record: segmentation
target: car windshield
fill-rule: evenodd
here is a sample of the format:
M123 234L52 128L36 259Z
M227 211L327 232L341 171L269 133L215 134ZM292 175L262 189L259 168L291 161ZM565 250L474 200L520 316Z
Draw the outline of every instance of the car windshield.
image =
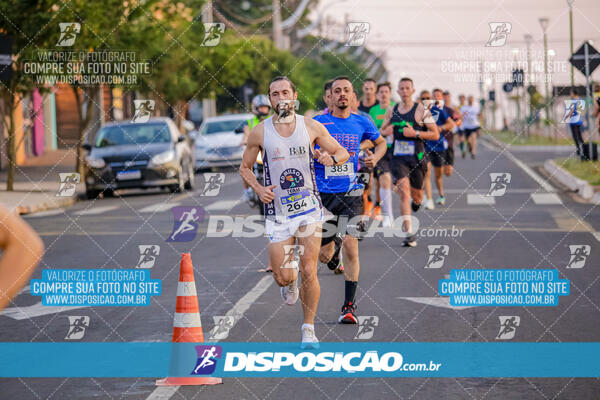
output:
M171 141L171 137L168 125L164 123L153 123L151 124L139 124L111 126L103 127L98 133L96 140L96 147L105 147L121 145L159 143L167 143Z
M212 134L222 132L233 132L236 128L241 127L246 124L246 121L238 119L233 119L231 120L213 121L205 123L201 130L201 134Z

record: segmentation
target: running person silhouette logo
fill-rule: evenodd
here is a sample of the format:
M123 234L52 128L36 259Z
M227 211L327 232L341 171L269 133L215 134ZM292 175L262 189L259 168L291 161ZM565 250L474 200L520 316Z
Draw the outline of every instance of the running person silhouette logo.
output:
M585 111L585 101L581 99L577 99L573 100L564 100L565 110L563 116L560 123L577 123L581 121L582 116Z
M490 189L486 196L498 197L504 195L508 186L511 181L511 173L490 173L490 177L491 181Z
M487 47L500 47L505 45L509 34L511 33L512 28L512 24L509 22L489 22L490 30L490 36L488 40L485 45Z
M374 333L375 328L378 326L379 319L378 316L358 316L358 329L354 339L361 340L367 340L372 338Z
M202 46L211 47L218 45L225 30L225 23L204 23L204 37L200 45Z
M135 112L133 117L132 122L141 123L147 122L154 112L155 108L155 100L141 99L139 100L134 100L134 104Z
M284 260L280 268L291 268L295 269L299 268L299 257L304 254L304 245L283 245L284 249Z
M172 211L174 216L174 222L173 231L167 240L167 242L188 242L194 240L197 232L198 224L203 221L204 211L201 207L189 206L180 206L176 207L172 207Z
M370 31L370 24L367 22L349 22L347 26L348 34L348 38L344 46L360 46L364 45L367 36Z
M140 254L138 262L135 268L143 268L145 269L153 267L157 257L160 253L160 246L156 245L140 245L138 246Z
M445 261L445 257L448 256L449 250L449 245L428 245L429 256L425 268L432 269L437 269L442 267Z
M499 332L496 339L501 340L509 340L514 338L516 332L516 328L520 326L520 316L499 316L500 323L500 327Z
M59 189L56 195L58 197L72 197L75 193L77 184L79 184L80 180L80 173L59 173L60 184Z
M233 327L235 320L234 316L213 316L213 318L215 325L211 331L208 336L212 340L223 340L227 338L230 330Z
M89 327L90 317L88 316L68 316L69 322L69 329L67 334L64 340L78 340L83 338L85 333L86 328Z
M570 259L566 267L566 268L571 269L576 269L583 268L586 262L587 258L590 254L591 250L591 245L569 245L570 253Z
M216 196L219 194L221 186L224 184L224 180L225 174L223 173L203 173L205 183L204 187L201 193L202 196Z
M211 374L215 371L217 364L217 359L220 359L222 355L222 350L221 346L210 346L200 345L195 347L198 357L196 365L194 369L191 373L191 375L207 375Z
M56 46L64 47L68 47L73 45L76 39L78 33L80 33L81 26L80 23L72 22L67 23L59 23L60 35L59 39L56 44Z

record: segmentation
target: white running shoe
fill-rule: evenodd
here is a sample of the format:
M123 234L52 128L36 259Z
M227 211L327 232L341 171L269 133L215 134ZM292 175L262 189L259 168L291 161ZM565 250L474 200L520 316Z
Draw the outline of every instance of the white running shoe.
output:
M301 349L319 349L319 342L315 334L314 327L303 323L301 330L302 330L302 340Z
M285 303L290 306L294 305L298 301L299 295L298 282L298 278L297 278L288 285L280 288L282 298Z
M391 218L387 215L383 215L382 218L382 227L389 228L393 227L393 222Z
M242 202L249 202L251 199L251 188L249 188L243 190L241 198Z
M435 208L433 200L430 199L429 198L425 204L424 208L428 210L433 210Z

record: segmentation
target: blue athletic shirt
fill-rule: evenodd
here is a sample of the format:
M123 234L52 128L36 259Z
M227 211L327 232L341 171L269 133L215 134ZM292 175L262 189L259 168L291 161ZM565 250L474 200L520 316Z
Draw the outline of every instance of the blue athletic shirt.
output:
M426 140L426 149L429 151L443 151L448 148L448 144L447 140L444 135L440 133L440 138L435 141L430 140ZM440 108L434 105L431 109L432 116L436 122L437 126L441 126L445 124L450 116L448 114L445 110Z
M347 118L338 118L330 114L314 116L314 119L324 125L334 139L347 150L350 155L349 161L339 166L327 167L315 160L314 164L317 187L320 192L331 193L346 193L360 185L357 178L359 148L360 144L363 140L370 140L375 141L380 135L379 131L373 123L365 117L353 113ZM320 147L315 144L315 150Z

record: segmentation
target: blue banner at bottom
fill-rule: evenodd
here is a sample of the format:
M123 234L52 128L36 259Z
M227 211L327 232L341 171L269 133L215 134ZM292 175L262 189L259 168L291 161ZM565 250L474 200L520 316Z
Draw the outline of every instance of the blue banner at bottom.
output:
M178 376L184 377L203 376L234 377L504 377L600 377L600 363L596 362L600 350L600 342L578 343L405 343L393 342L377 343L320 343L319 349L301 350L298 343L242 343L236 342L202 343L30 343L0 343L0 377L155 377Z

